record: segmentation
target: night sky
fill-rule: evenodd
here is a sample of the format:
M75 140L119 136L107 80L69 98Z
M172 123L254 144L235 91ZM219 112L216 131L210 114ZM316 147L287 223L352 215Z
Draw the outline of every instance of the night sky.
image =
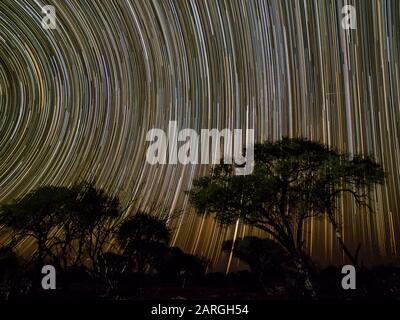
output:
M0 0L0 202L10 201L41 185L70 185L81 180L96 181L97 186L119 196L124 204L130 204L129 215L139 208L155 215L167 215L173 232L172 244L209 259L216 269L226 267L226 255L220 251L222 241L253 232L248 226L237 225L227 229L220 228L212 219L197 216L190 207L185 191L190 190L194 178L207 173L210 167L205 165L150 165L146 163L146 132L154 127L167 130L169 121L178 121L178 128L215 129L253 128L257 141L279 139L283 136L307 138L325 143L350 154L360 153L373 155L388 173L386 185L375 190L372 204L375 214L367 214L358 210L353 202L345 199L340 203L345 240L352 248L362 241L361 258L367 263L391 261L400 249L400 185L400 2L396 0L324 1L317 0L205 1L67 0L49 1ZM309 221L304 232L307 247L319 263L342 263L343 255L328 221ZM342 8L346 3L356 7L357 29L342 29ZM52 4L56 10L56 29L43 29L41 22L44 16L40 8ZM22 243L19 249L28 251L31 243Z

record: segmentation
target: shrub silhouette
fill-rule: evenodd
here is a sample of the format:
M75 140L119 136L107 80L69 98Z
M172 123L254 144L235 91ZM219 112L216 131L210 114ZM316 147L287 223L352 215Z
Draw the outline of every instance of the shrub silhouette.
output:
M234 243L230 240L224 242L222 249L228 252L232 252L234 256L247 263L253 273L257 275L260 282L265 286L265 283L271 281L283 280L282 276L289 273L290 268L289 257L286 251L275 241L252 236L248 236L243 238L238 238Z
M128 220L124 221L119 228L117 235L119 244L122 250L123 255L127 261L126 267L132 272L145 273L156 273L162 266L162 260L165 254L170 237L170 232L167 227L165 221L156 218L142 212L140 212Z

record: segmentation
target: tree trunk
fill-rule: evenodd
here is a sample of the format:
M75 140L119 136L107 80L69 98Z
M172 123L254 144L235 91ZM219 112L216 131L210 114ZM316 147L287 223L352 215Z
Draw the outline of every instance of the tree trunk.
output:
M300 279L301 283L302 281L304 286L305 291L305 295L309 298L314 299L316 298L316 293L313 286L311 281L310 278L307 266L306 267L302 257L301 258L301 254L296 253L296 255L294 259L294 263L297 269Z
M333 213L331 209L328 209L328 216L331 223L335 231L335 234L337 238L342 249L354 267L358 267L358 255L361 245L362 244L359 244L354 255L352 254L343 241L342 232L339 227L336 221L335 221Z

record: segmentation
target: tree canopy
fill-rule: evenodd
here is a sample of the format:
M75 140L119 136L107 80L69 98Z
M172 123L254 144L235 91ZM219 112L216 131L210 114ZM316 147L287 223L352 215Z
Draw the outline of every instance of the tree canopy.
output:
M369 196L371 188L376 184L382 184L384 180L384 173L382 167L369 157L358 155L351 157L320 143L300 138L284 138L274 142L269 141L255 145L254 150L255 167L252 175L238 176L234 175L234 165L221 164L214 167L210 174L194 181L193 187L189 194L192 203L199 213L213 214L223 224L230 224L238 220L261 229L281 245L292 256L304 261L305 251L303 237L304 222L309 218L327 216L334 227L342 246L346 247L341 237L340 222L335 219L336 201L344 194L350 194L359 206L369 206ZM348 254L351 258L351 252L346 248Z

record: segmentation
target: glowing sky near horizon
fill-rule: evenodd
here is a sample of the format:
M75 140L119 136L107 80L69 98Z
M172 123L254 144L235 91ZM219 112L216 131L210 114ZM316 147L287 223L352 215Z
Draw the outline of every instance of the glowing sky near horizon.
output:
M174 235L171 243L208 259L218 268L226 264L226 256L220 252L221 241L252 232L244 225L222 230L212 219L199 217L191 211L185 191L189 190L195 177L206 174L209 167L202 165L148 165L145 160L147 131L153 128L167 129L169 121L177 121L179 128L208 129L254 128L257 141L299 136L326 143L344 152L372 154L388 173L387 184L376 189L373 195L375 213L371 215L356 209L354 203L345 199L340 203L345 239L353 247L362 242L361 256L364 261L377 263L394 259L400 248L400 152L400 2L396 0L350 1L357 11L357 30L344 30L341 26L343 1L326 0L194 1L73 0L43 1L1 0L0 5L0 202L7 202L38 186L47 184L70 185L79 180L95 180L98 186L120 196L124 203L132 203L127 215L139 208L160 215L169 215ZM343 255L327 221L309 221L304 234L308 250L322 263L341 263ZM57 30L44 30L41 25L43 5L55 5Z

